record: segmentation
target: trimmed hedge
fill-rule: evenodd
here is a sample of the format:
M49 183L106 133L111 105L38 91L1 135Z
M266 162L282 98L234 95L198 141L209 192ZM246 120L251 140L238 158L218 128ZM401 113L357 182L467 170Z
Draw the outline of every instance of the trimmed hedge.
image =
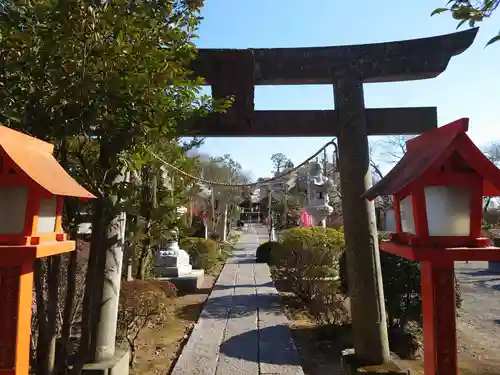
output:
M314 227L300 227L288 229L280 233L280 241L282 245L273 249L272 258L272 273L275 280L285 281L289 288L305 303L309 303L320 296L322 290L337 291L339 283L337 279L339 275L339 260L344 248L344 237L342 231L330 228Z
M180 239L180 248L184 250L189 254L192 267L198 269L203 269L209 274L220 263L218 247L216 242L210 239L207 240L203 238L191 237Z
M278 242L272 241L270 241L262 244L257 248L256 253L256 259L257 263L266 263L270 265L272 264L272 255L276 248L277 248L283 245Z

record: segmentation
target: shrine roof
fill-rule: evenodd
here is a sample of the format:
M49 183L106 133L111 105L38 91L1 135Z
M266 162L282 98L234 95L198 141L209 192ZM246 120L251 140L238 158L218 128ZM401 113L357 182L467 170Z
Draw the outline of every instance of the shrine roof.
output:
M483 178L483 196L500 196L500 170L479 150L466 133L469 119L463 118L449 124L427 132L406 142L407 151L403 157L387 175L364 194L367 199L372 200L379 196L393 195L401 191L425 173L431 167L440 161L443 155L450 155L454 152L458 153L468 164L477 173Z
M51 144L22 133L0 125L0 146L4 151L20 169L38 185L52 194L56 195L77 197L78 198L95 198L95 196L89 192L68 174L58 162L53 155L54 146Z

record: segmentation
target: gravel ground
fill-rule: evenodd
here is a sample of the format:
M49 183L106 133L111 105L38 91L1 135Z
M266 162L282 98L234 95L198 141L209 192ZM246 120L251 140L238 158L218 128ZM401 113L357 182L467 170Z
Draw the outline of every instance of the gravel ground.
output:
M487 270L488 262L456 262L456 271L462 290L463 303L457 325L459 341L459 348L460 352L475 357L480 361L493 360L499 359L500 347L500 273L492 273Z

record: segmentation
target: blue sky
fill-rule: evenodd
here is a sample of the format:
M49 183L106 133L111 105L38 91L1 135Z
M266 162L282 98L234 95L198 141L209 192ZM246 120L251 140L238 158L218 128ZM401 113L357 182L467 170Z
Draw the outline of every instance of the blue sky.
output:
M456 22L447 14L430 17L431 10L445 5L446 0L403 1L399 0L358 1L312 0L206 0L202 13L203 19L199 33L198 47L209 48L240 48L309 47L372 43L426 37L455 32ZM500 9L496 15L483 24L473 46L463 54L453 58L446 71L436 79L409 82L365 85L365 99L367 107L437 106L440 126L462 117L471 118L469 135L479 146L500 138L500 42L484 49L486 42L500 31ZM272 168L270 158L273 153L281 152L287 155L297 164L312 154L326 142L328 138L208 138L199 151L215 156L228 153L255 177L269 175ZM257 86L255 94L255 109L333 109L333 89L330 85L306 86ZM371 137L375 142L378 137Z

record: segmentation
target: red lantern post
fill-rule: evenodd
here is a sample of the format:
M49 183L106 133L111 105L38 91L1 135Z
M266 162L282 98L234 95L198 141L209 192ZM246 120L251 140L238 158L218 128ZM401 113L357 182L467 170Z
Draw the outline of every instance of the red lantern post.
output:
M58 163L52 154L55 146L0 125L0 300L2 304L0 311L0 373L7 375L29 375L29 365L34 266L37 259L75 250L75 241L68 240L62 227L63 202L65 197L76 197L86 200L95 197L76 182Z
M379 196L393 196L396 221L396 232L391 234L390 240L381 242L380 248L384 251L412 260L420 261L422 284L422 301L424 332L424 366L426 375L458 375L456 328L454 261L479 260L500 261L500 248L490 246L490 240L481 236L483 196L500 196L500 170L484 156L467 135L468 119L461 119L447 125L425 133L407 142L407 152L398 164L378 183L364 194L367 199L372 200Z

